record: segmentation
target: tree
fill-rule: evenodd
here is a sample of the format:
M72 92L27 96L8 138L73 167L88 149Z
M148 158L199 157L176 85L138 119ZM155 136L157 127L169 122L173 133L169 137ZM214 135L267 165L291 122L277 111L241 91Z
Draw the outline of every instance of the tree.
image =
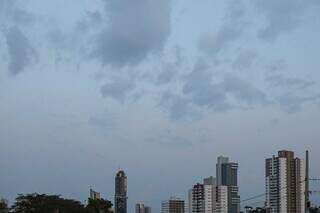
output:
M0 213L8 213L9 210L7 202L3 199L0 199Z
M309 209L310 213L320 213L320 207L310 207Z
M86 208L88 213L109 213L111 212L112 204L110 201L102 199L93 199L89 198L87 207Z
M58 195L51 195L32 193L34 194L30 194L22 195L24 194L19 194L14 204L11 208L12 213L52 213L56 212L61 213L71 213L69 212L85 213L86 211L83 205L78 201L67 199L62 198Z

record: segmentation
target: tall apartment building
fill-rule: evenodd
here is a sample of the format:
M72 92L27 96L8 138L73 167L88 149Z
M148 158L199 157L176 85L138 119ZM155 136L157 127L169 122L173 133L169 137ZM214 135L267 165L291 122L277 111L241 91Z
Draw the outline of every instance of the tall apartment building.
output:
M115 205L114 210L115 208L115 213L127 213L127 177L124 172L124 171L121 170L117 172L115 179L115 202L114 200Z
M271 213L305 213L305 181L306 177L305 170L305 164L303 160L294 157L294 153L290 151L283 150L278 152L278 157L274 156L271 158L266 159L266 201L266 205L270 210Z
M136 204L135 213L151 213L151 207L147 206L146 206L142 203L138 203Z
M140 203L137 203L135 207L135 213L145 213L145 209L144 204Z
M217 158L216 171L217 185L220 186L218 185L222 185L222 168L221 168L223 164L229 163L229 159L228 157L220 156Z
M161 210L162 213L184 213L185 206L184 201L184 200L178 198L172 197L168 200L164 201L162 201Z
M191 205L192 213L204 213L205 207L204 184L198 183L197 184L193 186L192 191L192 196Z
M221 185L216 187L217 193L216 203L216 207L214 212L217 213L228 213L228 186L221 186Z
M229 158L221 156L217 159L216 171L217 177L217 183L218 187L221 186L226 186L226 187L220 187L220 190L216 190L218 191L217 196L218 198L223 199L227 197L227 201L222 200L220 201L224 203L227 202L227 212L230 213L238 213L240 210L240 200L238 184L238 164L233 162L229 162ZM226 188L227 186L227 195L228 196L224 196L220 195L219 197L219 192L223 192Z
M188 199L187 203L188 201L187 207L188 213L192 213L192 193L193 189L189 189L188 192Z
M206 177L203 181L204 189L204 212L207 213L213 213L216 207L216 197L217 193L216 190L217 186L216 182L216 178L215 178L211 176L207 178Z
M215 178L211 176L205 179L204 178L203 183L197 183L197 184L193 186L193 188L188 191L188 212L191 213L213 213L215 212L217 191L216 190L216 178Z
M147 206L146 205L144 211L145 209L145 213L151 213L152 211L151 212L151 207Z

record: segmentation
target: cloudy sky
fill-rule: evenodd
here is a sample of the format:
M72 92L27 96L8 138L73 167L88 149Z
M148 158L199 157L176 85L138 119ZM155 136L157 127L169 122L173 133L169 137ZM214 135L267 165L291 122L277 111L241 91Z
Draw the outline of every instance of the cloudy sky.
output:
M241 198L264 193L264 159L275 154L280 149L290 149L302 157L305 149L311 149L311 176L320 177L320 169L315 164L320 161L317 151L320 147L320 0L147 0L54 0L0 0L0 195L12 201L18 193L34 192L55 193L85 201L90 186L101 192L104 197L113 200L114 188L114 175L118 168L124 169L128 175L129 207L131 213L135 202L142 201L152 206L156 213L160 208L160 201L174 195L185 197L188 189L203 177L215 175L216 156L226 155L240 164L239 171Z

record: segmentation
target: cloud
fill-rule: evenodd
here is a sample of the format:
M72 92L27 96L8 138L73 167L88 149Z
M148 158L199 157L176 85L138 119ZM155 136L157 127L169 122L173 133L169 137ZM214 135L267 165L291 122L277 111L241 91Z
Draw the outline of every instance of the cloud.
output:
M301 110L304 104L309 103L316 102L320 100L320 95L308 96L304 97L289 93L286 94L281 96L277 98L277 100L283 109L288 112L291 113L297 112Z
M91 125L95 127L97 127L102 130L103 133L108 133L116 127L118 123L117 122L117 118L114 113L108 112L107 111L93 116L88 120L89 125Z
M161 145L178 148L188 148L193 146L193 142L190 139L190 138L184 136L178 135L176 131L175 131L171 129L168 128L161 130L154 136L147 138L148 142L156 143Z
M182 67L183 63L185 60L184 56L183 56L181 48L177 47L175 47L173 53L174 51L172 58L170 55L170 59L174 58L173 59L173 61L167 62L166 61L162 63L161 68L162 66L162 71L157 75L156 80L156 84L158 85L162 85L170 83L173 79L179 72L179 71L183 69Z
M32 23L35 19L35 17L30 13L18 7L17 8L16 0L1 0L0 3L0 20L2 20L8 24L8 22L15 24L27 24Z
M10 73L10 74L15 75L20 73L25 70L26 67L31 64L34 59L35 61L36 55L35 49L31 46L31 45L29 40L21 30L17 27L11 27L6 34L6 38L8 49L10 60L8 68Z
M257 56L257 53L254 51L247 50L249 51L244 51L239 54L233 63L232 66L234 69L243 70L251 67L255 60Z
M263 91L257 88L249 82L241 78L234 74L226 74L221 78L215 77L210 66L203 60L199 60L194 66L193 71L186 75L182 86L182 94L174 94L171 92L165 92L162 96L160 105L166 109L169 113L171 119L182 119L186 117L197 118L200 116L200 110L209 109L215 111L227 111L236 108L243 108L266 104L268 103L266 95Z
M149 53L154 52L161 51L170 32L170 1L168 0L155 1L145 0L134 1L128 0L123 0L111 1L105 0L106 4L108 21L111 25L98 34L94 50L92 55L95 57L100 59L103 64L108 64L119 67L127 65L135 65L142 61Z
M102 14L98 11L88 11L85 16L84 19L79 21L76 26L76 32L79 33L86 33L92 29L92 28L96 28L100 26L103 22L103 18Z
M203 62L199 62L195 66L194 70L187 76L185 84L183 90L184 94L191 98L191 102L199 106L203 106L219 111L224 111L238 106L239 105L250 106L259 105L267 103L266 96L264 92L259 89L255 87L249 82L244 80L233 74L226 74L222 80L217 79L213 79L213 74L210 70L207 64ZM229 99L230 97L237 100L237 105ZM215 80L216 82L212 81Z
M112 81L105 84L101 87L101 92L103 97L110 97L114 99L119 102L123 103L126 99L128 96L129 92L130 92L135 88L135 84L133 79L121 78L117 78Z
M294 77L288 77L281 73L275 73L266 77L266 81L269 86L281 95L274 95L274 100L281 106L283 110L290 113L294 113L300 111L306 103L314 103L319 101L320 97L319 93L315 92L314 88L317 86L315 81L311 80L302 79Z
M189 100L180 95L174 94L168 91L164 93L163 94L160 102L160 106L165 109L166 112L168 112L170 118L174 120L179 120L187 118L193 118L197 117L197 112L193 109Z
M213 55L217 54L226 47L233 41L237 39L240 35L241 34L241 30L234 27L230 25L226 25L215 34L211 33L208 33L202 36L199 41L198 45L199 49L208 54L212 54Z
M225 88L220 84L212 84L212 73L208 71L209 67L205 61L198 61L195 65L193 70L186 78L186 82L183 88L183 93L189 97L190 97L193 103L200 106L204 106L216 109L217 110L222 110L226 107L225 98L226 100Z
M225 76L223 84L225 88L226 92L228 92L232 94L235 98L249 105L256 104L263 104L267 103L266 97L265 93L261 90L255 87L250 83L236 76L232 75L228 75L226 76Z
M305 89L311 86L315 85L315 82L310 80L306 80L292 77L286 77L282 74L275 74L277 75L272 75L267 77L266 80L269 84L270 86L275 87L283 87L301 89Z
M280 35L286 32L290 31L294 29L301 23L303 16L302 16L310 6L320 6L320 1L314 0L307 0L309 1L301 0L267 0L269 1L262 0L258 0L254 1L258 9L263 12L263 13L266 18L266 26L258 32L258 36L263 39L268 41L272 41L276 39Z
M169 64L165 65L164 69L157 77L157 84L161 85L162 84L166 84L170 82L175 75L176 73L175 67L173 65Z
M199 40L198 44L198 48L205 53L213 55L217 54L221 51L229 46L232 42L236 40L242 35L243 29L243 23L242 19L245 13L245 8L242 1L236 0L238 1L230 1L230 5L227 9L227 15L225 19L224 23L222 23L222 27L215 33L210 32L203 35Z

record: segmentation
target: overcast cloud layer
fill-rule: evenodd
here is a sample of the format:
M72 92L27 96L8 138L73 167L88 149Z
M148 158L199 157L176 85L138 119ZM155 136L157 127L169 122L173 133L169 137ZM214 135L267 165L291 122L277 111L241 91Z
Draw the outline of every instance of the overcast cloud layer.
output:
M0 0L0 195L11 200L19 193L34 192L55 193L85 201L89 185L102 192L103 197L113 200L114 174L119 167L125 169L129 179L129 211L134 212L134 203L143 201L152 206L156 213L160 208L160 201L174 195L185 197L189 188L203 177L215 175L216 157L223 154L240 163L240 188L242 199L264 192L264 159L274 154L280 149L291 149L301 156L306 148L311 150L312 160L316 162L320 160L316 153L319 149L320 93L320 60L320 2L316 0L231 0L225 1L159 0L95 0L91 1L79 0L63 1L35 0L31 2L20 0ZM311 176L320 177L320 170L312 163Z

